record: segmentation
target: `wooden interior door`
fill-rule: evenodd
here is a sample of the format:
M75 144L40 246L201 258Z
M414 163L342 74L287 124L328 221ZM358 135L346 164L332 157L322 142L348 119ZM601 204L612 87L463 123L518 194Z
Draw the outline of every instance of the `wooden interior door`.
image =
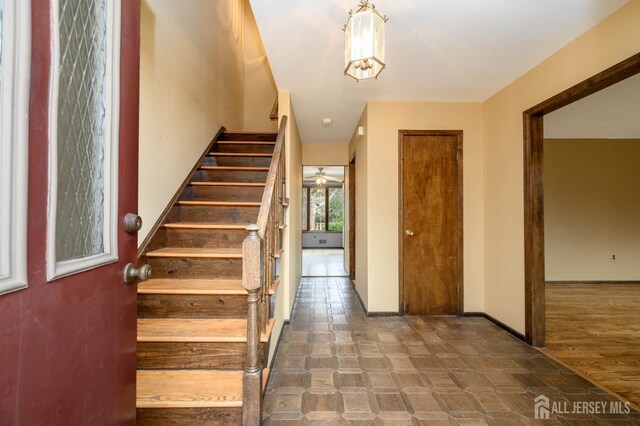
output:
M124 0L39 0L31 2L32 34L29 125L28 216L27 224L28 288L0 296L0 372L0 423L41 425L135 424L136 332L136 285L123 282L123 271L127 263L136 261L137 237L123 230L124 214L136 212L138 191L138 125L140 2Z
M462 262L462 131L399 131L400 165L400 291L401 311L408 315L458 315L462 313Z

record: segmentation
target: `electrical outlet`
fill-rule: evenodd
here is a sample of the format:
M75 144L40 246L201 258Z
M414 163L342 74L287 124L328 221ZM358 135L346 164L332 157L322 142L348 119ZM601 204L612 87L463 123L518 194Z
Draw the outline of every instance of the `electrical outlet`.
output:
M616 260L616 256L615 254L611 254L610 257L610 259L614 261Z

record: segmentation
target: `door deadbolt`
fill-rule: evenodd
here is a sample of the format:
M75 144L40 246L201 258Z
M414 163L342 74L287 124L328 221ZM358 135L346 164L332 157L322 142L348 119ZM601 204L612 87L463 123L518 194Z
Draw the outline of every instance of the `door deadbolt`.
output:
M141 281L145 281L151 278L152 271L152 267L148 264L143 264L140 268L136 268L134 264L130 263L125 266L124 273L124 281L128 284L132 283L135 278L137 278Z
M409 229L405 230L405 232L406 236L411 237L415 235L414 231Z
M142 218L134 213L127 213L124 218L124 227L127 232L131 234L138 232L142 226Z

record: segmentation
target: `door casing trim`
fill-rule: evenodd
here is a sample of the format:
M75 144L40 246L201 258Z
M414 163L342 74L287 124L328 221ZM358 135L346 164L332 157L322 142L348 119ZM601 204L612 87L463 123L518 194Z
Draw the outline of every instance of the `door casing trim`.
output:
M398 130L398 159L399 163L398 174L398 204L399 219L398 223L399 277L399 306L398 310L401 315L405 315L404 302L404 275L403 271L404 251L404 229L403 216L404 208L403 185L403 161L404 157L403 140L405 136L457 136L456 160L457 166L458 225L458 266L457 264L458 280L457 286L458 292L458 302L457 315L462 316L464 312L464 234L463 208L464 204L463 187L463 130Z

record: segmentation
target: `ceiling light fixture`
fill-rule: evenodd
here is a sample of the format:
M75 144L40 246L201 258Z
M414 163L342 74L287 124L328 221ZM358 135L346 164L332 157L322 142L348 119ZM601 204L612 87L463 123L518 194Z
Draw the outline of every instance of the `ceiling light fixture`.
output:
M315 181L318 187L322 187L323 185L327 184L328 180L324 171L324 167L320 167L319 166L318 171L315 175Z
M385 25L388 19L377 11L374 5L367 0L362 0L356 10L350 10L348 20L343 29L345 33L345 75L349 75L358 81L363 79L376 78L385 67Z

